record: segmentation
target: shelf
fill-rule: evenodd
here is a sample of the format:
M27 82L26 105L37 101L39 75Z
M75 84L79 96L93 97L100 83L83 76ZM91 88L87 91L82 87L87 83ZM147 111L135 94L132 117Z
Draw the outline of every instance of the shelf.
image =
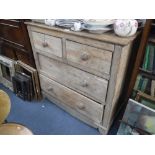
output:
M153 80L155 80L155 74L149 71L147 71L141 68L139 68L140 73L141 75Z
M149 39L149 43L150 42L155 44L155 37L150 37Z
M151 100L155 105L155 97L152 96L140 91L138 91L137 95L139 95L139 96L144 98L148 100Z

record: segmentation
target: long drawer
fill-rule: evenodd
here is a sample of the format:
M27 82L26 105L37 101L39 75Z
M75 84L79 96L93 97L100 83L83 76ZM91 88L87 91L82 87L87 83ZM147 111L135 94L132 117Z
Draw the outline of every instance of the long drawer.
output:
M112 52L98 48L86 45L71 41L67 40L66 42L66 46L67 60L70 62L74 62L72 63L78 64L82 67L84 67L84 69L89 71L93 73L99 72L100 74L101 75L105 73L106 74L110 74L110 70L112 58Z
M101 78L89 73L83 71L68 65L55 60L43 55L39 53L37 53L39 65L39 71L41 72L50 78L72 89L77 91L82 94L95 100L98 102L102 102L103 103L105 102L107 90L108 82L107 80Z
M40 76L41 88L47 93L57 99L64 104L68 106L82 114L96 122L100 123L102 119L103 111L103 105L101 105L76 92L54 81L40 74Z
M34 46L36 49L46 52L48 52L48 53L58 57L62 57L62 42L61 38L55 37L48 35L36 32L32 32L32 35Z

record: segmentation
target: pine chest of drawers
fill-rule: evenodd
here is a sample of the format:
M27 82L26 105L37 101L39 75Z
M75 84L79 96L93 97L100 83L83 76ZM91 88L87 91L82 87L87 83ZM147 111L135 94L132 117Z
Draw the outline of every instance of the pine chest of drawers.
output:
M102 134L107 134L108 131L114 117L116 105L121 92L126 71L133 41L136 37L124 38L118 37L111 33L107 33L100 35L92 34L84 32L74 32L60 28L45 26L47 25L30 22L27 22L29 34L32 46L36 64L39 74L42 92L46 97L71 114L88 124L99 129Z

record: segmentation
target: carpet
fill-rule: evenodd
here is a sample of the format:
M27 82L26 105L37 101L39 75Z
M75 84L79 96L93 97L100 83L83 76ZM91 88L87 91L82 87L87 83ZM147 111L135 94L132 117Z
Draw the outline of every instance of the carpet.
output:
M4 90L10 97L11 101L11 111L7 119L8 122L14 122L19 123L26 126L36 135L100 135L100 134L97 129L94 128L86 124L72 116L47 99L43 99L43 100L39 102L35 101L30 102L28 101L24 101L18 97L11 91L7 88L0 84L0 89ZM116 134L117 132L115 126L115 124L111 130L110 130L109 134Z
M11 91L7 88L0 84L0 89L4 90L10 96L11 102L11 111L7 119L8 122L14 122L22 124L28 127L36 135L98 135L100 134L97 129L95 129L75 118L57 106L53 103L46 99L41 100L43 101L38 102L34 101L32 102L24 101L18 97Z

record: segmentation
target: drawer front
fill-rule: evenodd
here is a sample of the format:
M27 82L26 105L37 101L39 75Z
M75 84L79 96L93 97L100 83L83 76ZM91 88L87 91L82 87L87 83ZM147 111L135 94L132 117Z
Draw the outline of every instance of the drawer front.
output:
M42 75L40 75L41 88L47 93L53 97L57 99L62 103L66 105L84 115L88 117L96 122L100 123L102 119L103 111L103 105L101 105L76 92L48 78Z
M50 54L54 55L58 57L62 57L62 40L59 38L51 36L36 32L32 32L33 41L34 45L35 48L42 51L47 52Z
M21 25L21 22L17 20L11 21L12 20L8 20L0 19L0 36L1 38L6 40L9 41L10 41L14 44L18 44L20 47L21 48L26 48L25 38L23 36L24 34L23 29Z
M56 81L63 84L70 88L75 90L82 94L83 94L99 102L100 102L104 103L105 101L107 90L108 81L104 79L100 78L96 76L70 66L55 60L41 54L39 53L37 54L40 67L39 70L44 74L45 74Z
M85 70L87 70L93 73L100 72L101 76L103 73L110 74L110 70L112 57L112 52L97 48L82 44L71 41L66 41L66 46L67 60L70 62L74 62L72 63L78 64L82 67L83 66Z

